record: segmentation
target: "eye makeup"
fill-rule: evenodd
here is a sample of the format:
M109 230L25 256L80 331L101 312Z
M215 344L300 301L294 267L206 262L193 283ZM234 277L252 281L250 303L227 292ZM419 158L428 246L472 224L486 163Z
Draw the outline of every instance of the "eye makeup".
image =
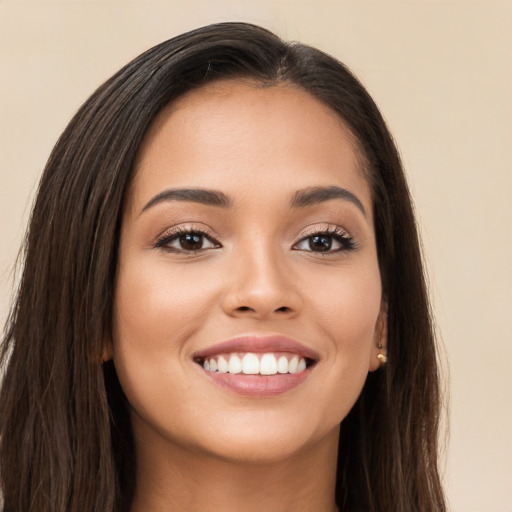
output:
M295 250L301 250L324 254L329 254L347 251L351 251L356 248L356 244L352 236L343 228L337 225L329 225L323 229L317 226L308 228L308 231L302 235L300 240L292 247Z
M156 249L160 249L171 253L196 254L203 251L221 248L222 244L207 230L201 227L192 225L188 226L178 226L167 231L157 239L153 246ZM357 247L353 238L343 227L336 225L329 225L324 227L316 226L309 228L291 248L292 250L319 253L323 255L351 251Z
M185 253L189 252L195 254L200 251L218 248L222 245L209 233L205 229L194 226L179 226L167 231L155 242L154 248L164 250L173 253Z

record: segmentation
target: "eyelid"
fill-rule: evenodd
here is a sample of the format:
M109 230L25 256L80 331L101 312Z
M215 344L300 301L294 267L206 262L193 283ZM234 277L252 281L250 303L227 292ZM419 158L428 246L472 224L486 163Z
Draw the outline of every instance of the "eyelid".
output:
M353 238L349 231L345 228L339 225L335 224L314 224L316 225L309 226L301 233L297 239L298 242L308 237L319 234L323 234L338 235L341 237L348 239L352 239Z
M346 229L341 226L334 224L326 224L324 225L318 225L310 226L300 235L295 243L294 243L292 248L296 248L300 243L315 235L325 235L330 236L338 240L344 247L335 250L331 250L323 252L321 251L304 251L315 253L322 255L326 255L353 250L358 247L353 237ZM305 249L294 249L297 250L303 250Z
M354 239L344 227L334 224L328 224L307 226L304 230L292 245L292 250L304 251L326 255L353 250L357 247ZM214 247L208 247L197 249L196 253L215 248L223 247L218 238L208 226L193 224L181 224L169 228L159 235L152 244L152 247L158 249L166 249L170 252L176 252L191 253L195 251L176 248L171 248L168 244L183 235L190 234L197 234L202 236L210 242ZM324 235L332 237L341 247L324 251L317 251L300 248L297 246L309 238L317 235Z
M299 236L301 238L313 235L319 233L331 233L346 234L347 236L351 236L348 230L340 225L331 223L320 223L318 224L314 224L307 226L304 230Z
M198 226L194 224L189 224L187 225L182 225L174 226L165 230L162 234L161 233L151 245L155 248L161 248L165 249L165 244L174 239L186 234L198 234L203 236L212 243L218 247L222 247L220 243L213 234L211 229L210 229L205 226ZM183 252L189 252L188 250Z

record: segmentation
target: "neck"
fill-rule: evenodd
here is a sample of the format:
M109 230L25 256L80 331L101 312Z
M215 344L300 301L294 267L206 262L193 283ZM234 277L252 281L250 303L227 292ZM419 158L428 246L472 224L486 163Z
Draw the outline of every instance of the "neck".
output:
M137 480L134 501L130 512L167 512L179 510L190 512L217 512L229 510L243 510L249 512L268 510L275 512L309 512L313 510L321 512L333 512L337 510L334 499L337 456L338 428L320 441L283 460L271 460L256 462L226 460L209 454L195 452L166 442L165 450L161 443L136 443L137 465Z

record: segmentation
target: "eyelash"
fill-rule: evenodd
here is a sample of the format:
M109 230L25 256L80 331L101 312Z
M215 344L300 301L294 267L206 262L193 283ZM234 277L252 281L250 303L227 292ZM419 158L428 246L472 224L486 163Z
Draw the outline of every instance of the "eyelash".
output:
M330 254L348 251L356 250L356 244L352 236L344 229L339 226L333 225L319 231L317 228L313 228L308 232L293 246L294 248L303 242L306 242L309 238L309 245L311 248L311 242L314 237L327 237L335 241L340 244L339 248L334 250L320 251L306 251L318 254ZM295 250L301 250L300 248Z
M325 255L354 250L356 247L354 240L347 231L340 227L333 225L323 229L312 229L293 245L292 250L303 250L306 252ZM195 254L209 249L222 247L220 243L202 228L190 227L179 227L171 231L166 233L155 242L154 247L171 253ZM302 249L298 248L299 245L309 240L309 248L311 248L311 244L314 237L325 237L329 240L331 247L333 240L341 246L333 251L330 246L324 251L322 250L318 251ZM201 247L197 249L189 249L170 247L171 243L187 235L195 235L200 237L201 241ZM203 248L205 238L213 247Z
M217 248L221 247L221 244L215 240L212 236L203 229L190 226L192 227L178 227L169 232L167 232L157 240L154 246L156 248L162 249L168 252L179 253L190 253L195 254L201 251L208 250L201 247L201 248L194 250L193 249L189 250L181 248L176 248L169 246L170 243L187 235L199 235L204 243L204 238L214 246L213 248Z

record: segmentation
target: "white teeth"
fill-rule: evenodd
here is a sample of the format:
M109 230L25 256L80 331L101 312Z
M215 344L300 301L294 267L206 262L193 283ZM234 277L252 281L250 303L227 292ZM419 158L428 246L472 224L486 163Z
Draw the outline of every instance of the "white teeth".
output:
M263 375L275 375L277 372L277 364L275 356L272 354L264 354L260 362L260 373Z
M288 373L288 367L289 367L287 358L285 356L282 356L278 359L277 364L277 369L278 373L283 374Z
M228 362L226 360L223 356L220 356L218 360L217 365L219 373L227 373L229 368L228 366Z
M298 356L293 356L291 360L289 361L289 365L288 369L289 373L293 374L297 373L298 368L299 360Z
M212 372L236 374L243 373L247 375L258 375L294 374L306 370L307 366L305 358L301 358L297 355L293 355L289 361L286 355L281 355L277 357L272 353L260 354L260 358L256 353L246 353L242 358L237 354L226 354L208 358L204 360L203 365L204 369Z
M230 356L228 370L230 374L237 374L242 372L242 362L240 358L236 355L234 354Z
M242 370L244 374L259 374L260 370L260 363L258 358L255 354L251 353L244 354L242 361Z

